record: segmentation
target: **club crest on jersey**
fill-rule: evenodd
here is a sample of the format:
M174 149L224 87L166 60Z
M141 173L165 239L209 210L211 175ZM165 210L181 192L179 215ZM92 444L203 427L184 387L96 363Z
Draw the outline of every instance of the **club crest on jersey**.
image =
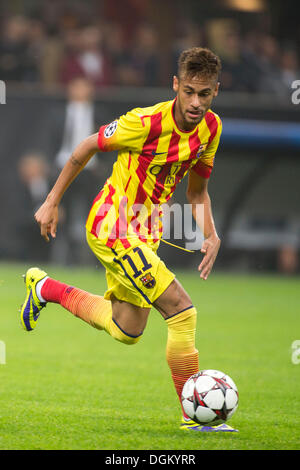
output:
M109 138L114 134L116 130L118 125L118 121L116 120L107 125L104 131L104 136L105 138Z
M199 147L198 151L197 152L196 157L198 158L204 153L205 147L206 144L201 144Z
M140 279L143 285L147 288L149 288L149 289L154 287L156 283L156 281L155 279L150 272L149 272L140 278Z

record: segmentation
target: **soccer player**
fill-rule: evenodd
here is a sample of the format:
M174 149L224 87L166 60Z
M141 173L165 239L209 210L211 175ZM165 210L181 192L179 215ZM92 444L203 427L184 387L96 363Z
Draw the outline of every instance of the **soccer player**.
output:
M179 58L177 75L173 79L173 88L177 98L150 107L133 109L109 124L100 127L99 132L83 140L74 150L45 201L35 214L35 219L40 226L41 234L47 242L56 236L59 203L68 187L96 152L118 150L118 156L110 176L94 201L87 218L86 229L88 245L105 268L108 288L103 296L92 294L49 277L47 273L37 268L30 268L25 275L27 293L25 301L21 308L21 322L25 330L29 331L35 328L42 309L47 303L57 303L97 329L104 330L115 339L129 345L137 343L141 338L152 306L164 317L168 330L166 356L176 391L180 400L183 386L186 380L199 370L198 352L195 347L196 309L189 295L159 257L157 251L162 235L162 214L161 205L170 199L178 183L188 173L187 199L192 206L192 213L204 233L204 240L201 250L204 256L199 266L200 278L206 280L210 274L220 246L220 240L215 229L210 200L207 188L221 134L221 119L210 108L214 97L218 94L221 64L219 58L208 49L197 47L184 51ZM226 424L213 427L201 426L189 419L183 411L180 429L198 431L235 431ZM203 224L197 213L197 205L204 205Z

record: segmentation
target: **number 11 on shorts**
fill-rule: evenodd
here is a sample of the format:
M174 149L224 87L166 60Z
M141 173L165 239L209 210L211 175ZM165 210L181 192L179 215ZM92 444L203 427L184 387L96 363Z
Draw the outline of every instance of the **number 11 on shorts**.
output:
M140 259L143 264L141 270L138 269L133 260L131 256L127 255L123 256L122 258L123 260L127 260L133 271L133 277L136 278L143 274L143 272L144 272L151 268L152 266L146 259L140 247L134 247L133 252L138 254Z

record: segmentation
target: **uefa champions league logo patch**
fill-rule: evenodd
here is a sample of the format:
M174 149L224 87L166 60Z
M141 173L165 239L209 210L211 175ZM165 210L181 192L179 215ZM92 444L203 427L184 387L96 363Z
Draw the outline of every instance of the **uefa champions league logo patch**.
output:
M110 138L115 132L117 128L118 122L117 120L116 120L112 122L105 128L104 135L105 138Z

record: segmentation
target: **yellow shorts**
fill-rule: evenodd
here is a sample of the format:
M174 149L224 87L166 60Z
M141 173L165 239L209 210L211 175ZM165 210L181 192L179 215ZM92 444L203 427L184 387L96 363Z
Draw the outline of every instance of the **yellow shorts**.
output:
M104 295L105 299L109 300L113 294L118 300L126 301L137 306L151 308L152 303L161 295L175 278L175 274L170 271L156 253L159 244L150 246L142 242L137 240L135 244L128 249L124 249L122 243L118 240L115 247L111 248L107 246L98 238L87 231L86 234L88 244L93 252L106 269L106 276L108 288Z

